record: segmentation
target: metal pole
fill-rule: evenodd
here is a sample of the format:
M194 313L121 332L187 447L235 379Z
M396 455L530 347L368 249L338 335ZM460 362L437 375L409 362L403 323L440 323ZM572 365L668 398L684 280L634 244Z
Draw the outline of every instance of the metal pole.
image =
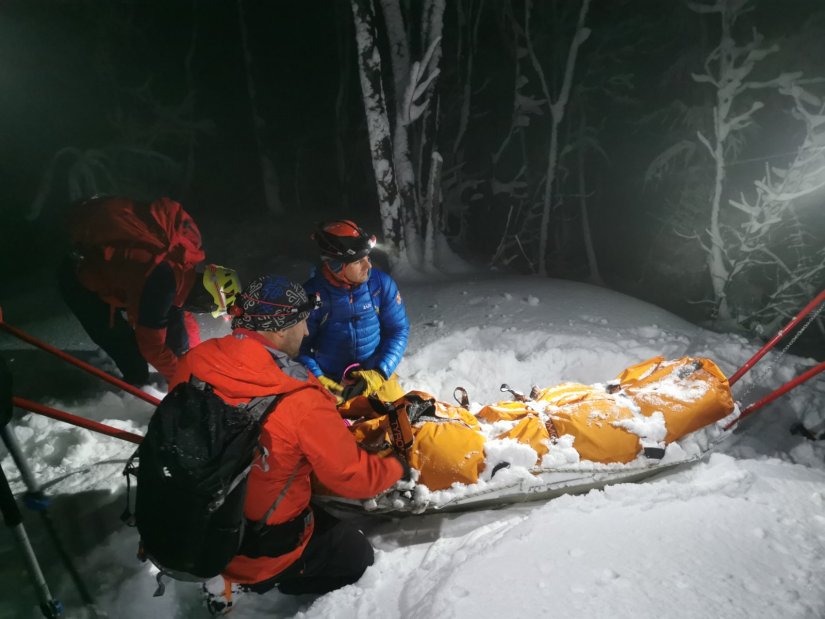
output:
M32 579L43 615L48 619L55 619L62 615L63 608L60 602L52 596L33 550L22 522L22 515L10 487L4 470L0 466L0 511L6 526L12 529L17 544L22 554L28 571ZM0 431L5 442L6 436L11 436L7 425L13 414L12 396L13 384L12 376L5 363L4 359L0 356ZM23 459L16 441L6 441L7 445L13 445L14 450L9 449L15 461ZM25 482L34 479L26 466L26 472L21 469Z
M58 552L64 565L69 573L82 600L92 612L95 617L99 615L92 598L70 556L61 542L47 509L48 501L31 471L23 456L16 438L6 425L0 431L4 443L11 454L20 471L28 490L25 501L29 508L39 512L53 545Z
M25 564L33 582L43 616L49 619L54 619L62 616L63 610L62 604L52 596L35 554L32 548L22 521L22 515L11 491L5 472L0 468L0 506L6 526L12 530L18 547L23 556Z
M729 384L732 386L766 354L789 332L806 316L821 303L825 300L825 290L824 290L804 308L782 329L734 374L729 380Z
M822 362L811 368L799 376L787 382L758 401L748 406L743 410L738 418L725 427L726 430L743 419L806 381L824 371L825 371L825 362Z
M44 342L5 322L3 318L2 307L0 307L0 328L21 340L56 356L81 369L92 374L113 385L155 406L159 404L160 400L128 383L116 378L105 372L80 360L75 357Z
M39 414L80 427L127 441L137 444L142 443L143 436L128 431L119 429L109 425L94 421L25 399L14 396L12 400L15 406L25 410Z

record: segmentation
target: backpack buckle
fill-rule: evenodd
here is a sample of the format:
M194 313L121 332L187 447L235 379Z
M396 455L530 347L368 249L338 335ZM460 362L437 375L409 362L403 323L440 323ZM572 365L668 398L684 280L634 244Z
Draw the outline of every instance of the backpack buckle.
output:
M268 462L269 452L263 445L259 444L258 446L260 462L259 467L263 472L268 472L270 469Z

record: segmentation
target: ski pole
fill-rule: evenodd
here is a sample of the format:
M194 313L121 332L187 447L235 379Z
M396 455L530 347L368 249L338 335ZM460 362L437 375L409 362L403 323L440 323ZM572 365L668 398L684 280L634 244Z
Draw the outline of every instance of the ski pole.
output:
M816 297L804 308L783 328L749 360L741 367L740 367L729 380L729 384L732 386L766 354L792 329L806 316L821 303L825 300L825 290L824 290Z
M143 436L128 431L119 429L109 425L94 421L25 399L14 396L12 399L14 405L22 409L61 421L99 433L117 438L137 444L141 444Z
M771 402L813 377L824 371L825 371L825 362L821 362L808 370L799 376L787 382L764 397L760 400L747 406L741 413L739 417L724 428L726 430L746 417Z
M23 524L22 515L11 491L5 472L0 468L0 509L6 526L12 530L18 547L23 555L27 570L33 582L43 616L49 619L55 619L63 615L63 605L52 596Z
M99 616L96 605L72 560L62 543L48 511L48 501L26 461L15 437L7 426L0 429L0 433L5 444L19 470L28 490L24 501L30 509L39 513L49 536L72 580L83 602L90 610L95 617Z
M75 357L44 342L5 322L2 311L0 306L0 328L10 334L25 342L52 354L65 361L87 372L92 374L113 385L155 406L159 404L160 400L126 382L116 378L105 372Z

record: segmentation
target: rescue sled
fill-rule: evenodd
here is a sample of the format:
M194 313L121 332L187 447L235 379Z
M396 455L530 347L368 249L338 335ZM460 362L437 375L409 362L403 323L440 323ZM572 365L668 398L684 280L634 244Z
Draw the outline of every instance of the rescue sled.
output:
M530 444L541 461L535 466L512 470L508 463L489 463L471 449L441 472L456 479L448 486L436 479L437 490L428 486L421 455L410 451L417 441L410 439L420 418L413 414L405 436L403 408L397 402L387 408L386 437L421 475L417 483L407 490L394 490L368 501L355 501L333 496L319 496L315 499L328 507L361 512L399 515L493 507L519 502L549 499L560 495L581 493L618 483L636 482L687 466L708 456L730 436L741 420L825 370L823 361L743 409L732 399L730 388L825 299L823 290L728 380L710 359L681 359L667 362L658 357L627 369L607 386L562 385L544 390L533 390L528 399L512 390L514 400L482 408L476 416L494 421L514 412L522 420L507 432L512 438ZM528 412L542 409L536 402L544 400L558 405L579 404L577 412L545 410L551 418L549 442L535 432L541 425ZM708 390L673 392L660 380L669 377L684 382L700 371ZM640 416L649 418L659 413L665 421L663 438L655 436L656 432L621 432L633 429ZM546 462L547 454L567 440L581 459L574 463ZM610 432L593 431L593 402L604 402ZM435 403L435 417L456 417L472 429L465 410L454 411L445 403ZM354 430L364 446L370 448L370 430L381 424L374 421L361 422L374 426ZM623 402L606 396L617 395L632 399L629 415L621 412ZM475 480L467 474L468 462L483 463ZM818 311L810 316L802 331L816 318ZM413 400L422 396L413 392Z
M659 356L625 370L618 378L604 385L591 386L568 383L544 389L534 388L529 397L511 390L514 399L479 408L473 415L466 407L466 399L454 407L420 392L410 392L389 405L371 401L376 413L370 418L358 421L350 428L360 444L369 451L401 454L418 473L417 483L405 490L395 490L364 502L323 495L323 488L317 488L316 499L328 507L386 514L401 514L465 510L586 492L611 484L634 482L685 466L705 457L731 434L730 428L741 415L731 396L727 379L711 360L689 357L668 361Z
M652 477L683 468L706 457L721 442L731 434L727 431L700 453L678 460L664 462L650 461L623 465L613 468L598 469L585 466L573 467L562 467L531 471L531 475L517 480L481 482L454 491L441 491L445 496L442 500L430 494L416 497L416 491L393 491L371 500L359 501L333 496L315 496L312 500L329 509L350 512L399 516L441 512L452 512L501 507L515 503L548 500L567 494L581 494L613 484L641 482Z

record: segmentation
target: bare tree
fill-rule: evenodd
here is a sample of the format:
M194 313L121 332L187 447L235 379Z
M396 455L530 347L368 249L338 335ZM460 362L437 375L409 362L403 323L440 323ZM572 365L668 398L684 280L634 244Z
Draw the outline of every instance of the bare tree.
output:
M759 81L750 77L755 67L769 55L778 51L778 45L767 46L759 33L754 30L752 41L738 46L733 35L733 28L736 22L749 8L750 0L716 0L709 4L690 2L687 6L696 13L717 15L720 23L720 42L705 59L704 72L692 75L697 83L710 85L715 91L715 104L713 108L713 136L707 137L700 130L697 137L710 154L715 166L714 186L711 198L709 224L705 233L708 270L711 280L717 317L725 321L731 317L727 296L727 288L731 275L731 265L722 231L725 202L728 181L727 174L728 160L734 135L750 125L756 112L764 107L764 103L746 96L759 89L786 87L800 75L787 73L769 81ZM748 99L748 107L743 107L743 99Z
M751 191L729 202L745 219L737 226L730 226L726 236L729 246L727 254L730 260L728 287L735 289L738 279L749 277L771 283L764 302L750 309L750 315L734 317L739 321L751 323L759 330L771 332L778 322L792 316L804 303L817 293L825 280L825 251L811 252L811 246L821 247L822 239L811 235L801 223L797 209L825 188L825 100L805 89L801 83L795 83L781 91L793 100L795 117L804 125L804 136L792 161L786 166L765 165L764 176L755 182Z
M542 65L534 50L530 30L531 0L525 0L525 30L528 52L534 68L538 76L550 115L551 121L544 192L539 228L538 263L538 274L547 275L547 255L550 215L553 208L559 159L559 129L564 118L570 95L579 48L586 41L591 31L584 25L591 0L582 0L574 33L571 39L564 67L561 85L557 93L551 93Z
M587 142L587 117L583 112L580 116L579 135L579 143L576 149L577 155L577 174L578 192L582 233L588 265L588 279L592 284L602 285L603 281L599 271L598 262L593 241L591 224L587 206L588 188L586 176L586 156L587 150L584 146Z
M561 156L572 154L574 143L578 141L568 127L566 137L561 134L573 88L573 80L580 47L589 38L590 30L584 26L591 0L583 0L578 8L569 44L559 53L552 36L545 36L541 26L547 23L563 23L555 13L545 16L538 28L533 25L534 9L532 0L525 0L523 14L518 14L513 10L505 10L504 14L513 43L514 74L512 115L509 129L492 156L494 167L509 153L508 180L499 179L504 169L494 171L493 195L504 195L510 203L506 226L493 260L507 264L519 257L531 271L547 275L547 259L550 243L551 215L556 213L561 200ZM528 155L528 142L537 142L547 157L540 171L533 171L531 163L535 157ZM559 74L556 69L561 66L558 86L550 82ZM569 230L555 229L556 235L567 235ZM549 46L537 49L538 39ZM556 10L560 4L541 5ZM513 166L514 156L521 162ZM530 78L539 83L537 88ZM545 69L548 64L555 70Z

